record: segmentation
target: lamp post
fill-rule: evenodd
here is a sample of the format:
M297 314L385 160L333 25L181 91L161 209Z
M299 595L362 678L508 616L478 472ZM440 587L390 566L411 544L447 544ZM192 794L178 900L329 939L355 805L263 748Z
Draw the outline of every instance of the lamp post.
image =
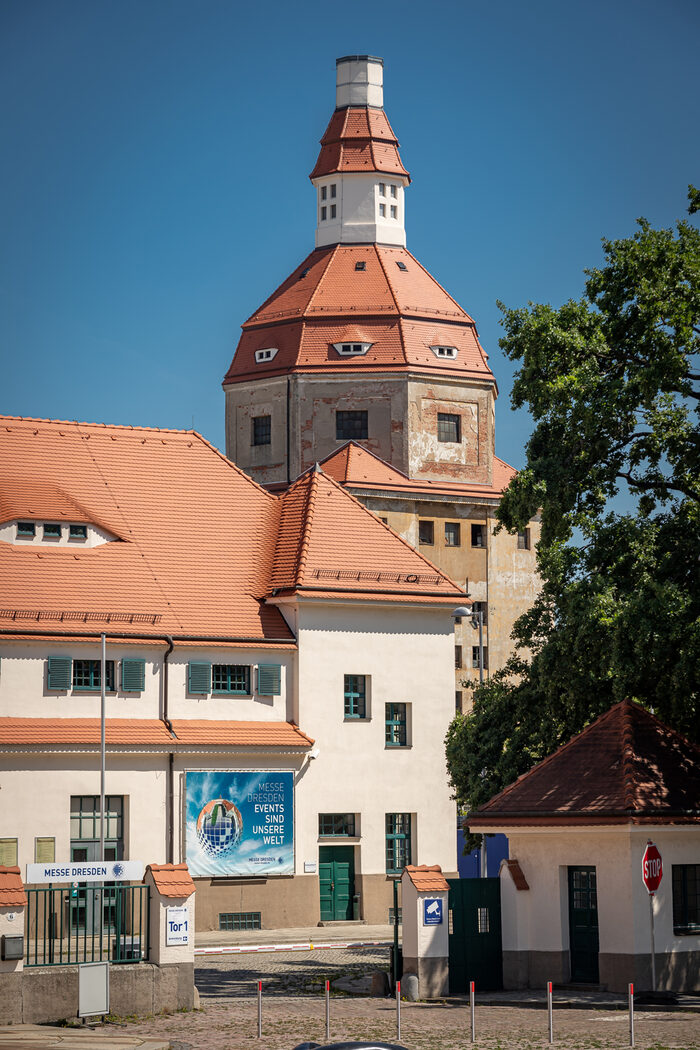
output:
M483 619L484 615L482 607L475 611L473 608L459 607L453 611L452 616L455 620L458 618L469 618L473 629L478 630L479 634L479 682L482 686L484 679L484 658L483 635ZM486 835L482 835L482 842L480 854L480 872L482 878L487 878L487 866Z

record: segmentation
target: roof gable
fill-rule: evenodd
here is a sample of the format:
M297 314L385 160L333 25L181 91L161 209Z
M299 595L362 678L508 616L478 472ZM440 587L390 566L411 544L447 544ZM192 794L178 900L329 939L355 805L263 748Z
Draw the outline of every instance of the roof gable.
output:
M417 596L464 600L464 591L379 519L318 466L301 476L281 498L283 505L277 551L272 577L273 593L283 590L353 594L357 596L380 598L391 595L407 598Z
M700 749L675 732L638 704L625 700L615 705L568 742L469 816L466 823L473 828L494 824L570 822L700 823Z

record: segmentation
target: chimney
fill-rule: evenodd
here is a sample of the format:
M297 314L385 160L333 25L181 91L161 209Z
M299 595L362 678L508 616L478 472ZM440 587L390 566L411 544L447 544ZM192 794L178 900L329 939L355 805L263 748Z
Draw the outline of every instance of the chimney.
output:
M336 110L354 106L369 106L383 108L383 59L367 55L350 55L336 60L337 73L336 102Z

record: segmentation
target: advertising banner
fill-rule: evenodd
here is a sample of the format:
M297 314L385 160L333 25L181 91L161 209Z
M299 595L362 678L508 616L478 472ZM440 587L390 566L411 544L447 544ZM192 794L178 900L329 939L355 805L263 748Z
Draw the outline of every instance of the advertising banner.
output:
M186 776L186 859L191 876L286 875L294 873L293 798L293 771L187 771Z

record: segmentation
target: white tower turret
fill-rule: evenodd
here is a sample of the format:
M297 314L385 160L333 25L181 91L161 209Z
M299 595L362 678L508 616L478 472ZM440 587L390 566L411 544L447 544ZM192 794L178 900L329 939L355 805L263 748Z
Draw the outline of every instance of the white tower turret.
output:
M338 59L336 63L336 109L321 142L321 152L310 178L317 191L317 214L316 247L339 243L374 243L405 246L404 189L411 180L399 157L397 140L383 110L383 60L372 56L353 55Z

